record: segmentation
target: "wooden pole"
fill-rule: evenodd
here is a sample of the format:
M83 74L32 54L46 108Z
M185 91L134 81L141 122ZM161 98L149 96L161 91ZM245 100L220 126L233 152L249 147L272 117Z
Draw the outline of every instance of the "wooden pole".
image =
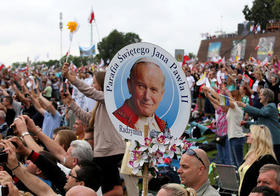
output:
M146 163L142 166L144 167L143 176L143 185L142 183L143 196L148 196L148 166L149 168L148 163ZM148 125L144 125L144 138L147 138L148 137L149 127Z

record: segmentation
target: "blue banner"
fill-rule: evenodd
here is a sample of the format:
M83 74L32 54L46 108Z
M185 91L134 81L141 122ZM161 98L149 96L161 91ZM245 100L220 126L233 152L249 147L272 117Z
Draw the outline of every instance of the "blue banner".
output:
M91 56L96 54L95 45L94 44L90 47L83 47L79 46L80 54L80 56L83 56L81 57L86 56Z

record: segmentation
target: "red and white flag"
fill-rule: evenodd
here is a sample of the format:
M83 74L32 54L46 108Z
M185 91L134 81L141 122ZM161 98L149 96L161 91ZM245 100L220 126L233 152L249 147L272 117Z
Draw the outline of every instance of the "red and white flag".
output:
M92 23L95 18L94 17L94 13L92 8L90 15L88 19L89 23L92 24Z
M255 49L257 52L260 47L258 44Z
M28 66L24 66L26 67L22 67L17 70L20 72L24 72L28 71Z
M190 60L188 55L185 55L183 59L182 65L185 65L187 61L189 61Z
M219 64L222 63L220 64L225 64L225 57L221 58L220 58L217 63Z
M0 72L5 66L5 65L1 63L0 64Z
M70 70L76 73L77 73L78 69L76 65L71 62L70 65Z

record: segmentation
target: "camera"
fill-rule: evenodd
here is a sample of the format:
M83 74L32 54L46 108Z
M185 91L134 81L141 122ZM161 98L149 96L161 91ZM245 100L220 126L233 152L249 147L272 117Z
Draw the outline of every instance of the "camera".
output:
M15 125L11 125L13 126L10 126L11 131L14 132L16 130L16 126Z
M0 152L0 163L6 163L8 158L8 154L5 152Z

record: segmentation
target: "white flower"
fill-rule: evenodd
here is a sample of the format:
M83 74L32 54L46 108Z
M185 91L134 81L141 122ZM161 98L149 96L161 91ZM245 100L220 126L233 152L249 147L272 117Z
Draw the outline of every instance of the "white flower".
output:
M135 150L137 146L137 143L134 139L133 141L132 139L131 144L129 148L130 152L131 151Z
M180 148L182 143L184 143L179 139L171 139L169 147L168 155L169 155L172 159L175 153L177 154L180 154L181 152Z
M161 163L164 163L163 155L166 154L170 156L171 159L176 154L180 155L181 154L183 149L186 149L191 145L184 140L184 143L182 140L178 139L170 138L166 138L162 133L160 134L159 134L157 138L145 138L144 140L144 144L142 144L136 141L131 141L129 167L132 168L132 173L136 175L139 171L143 169L143 167L144 163L148 163L150 168L154 168L157 169L157 165Z

